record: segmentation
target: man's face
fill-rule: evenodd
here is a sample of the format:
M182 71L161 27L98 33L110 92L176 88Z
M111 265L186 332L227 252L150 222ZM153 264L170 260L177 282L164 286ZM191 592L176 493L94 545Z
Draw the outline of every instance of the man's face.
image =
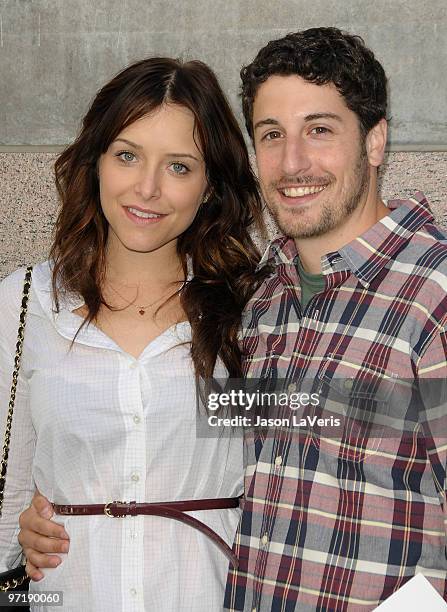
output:
M276 76L269 77L259 88L254 101L253 114L254 140L260 181L263 194L269 208L278 225L284 234L296 239L321 236L337 229L345 223L360 204L366 202L369 184L370 167L357 115L348 108L334 85L314 85L297 76Z

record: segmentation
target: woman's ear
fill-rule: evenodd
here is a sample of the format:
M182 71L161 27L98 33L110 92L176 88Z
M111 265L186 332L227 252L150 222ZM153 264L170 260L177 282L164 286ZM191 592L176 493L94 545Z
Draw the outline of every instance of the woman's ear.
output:
M205 192L204 196L202 200L202 204L206 204L211 198L213 194L213 192L212 188L208 187Z

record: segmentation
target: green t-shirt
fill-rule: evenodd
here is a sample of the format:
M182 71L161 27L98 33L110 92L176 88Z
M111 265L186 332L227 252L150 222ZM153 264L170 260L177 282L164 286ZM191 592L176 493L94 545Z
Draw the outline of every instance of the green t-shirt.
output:
M302 293L301 296L301 303L303 312L309 302L314 295L323 291L325 287L325 276L322 274L312 274L304 270L300 261L298 260L297 268L300 277Z

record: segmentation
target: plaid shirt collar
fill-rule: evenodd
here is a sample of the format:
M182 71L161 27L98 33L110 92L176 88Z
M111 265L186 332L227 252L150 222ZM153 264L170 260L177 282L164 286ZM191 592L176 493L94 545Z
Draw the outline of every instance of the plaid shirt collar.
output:
M417 192L413 198L406 200L391 200L386 203L391 212L360 236L339 250L325 255L321 259L322 273L327 277L326 282L331 285L340 283L346 276L346 272L350 272L355 275L363 286L367 287L374 278L388 262L407 242L412 235L428 223L433 223L434 219L427 200L422 192ZM299 256L293 239L283 236L271 242L259 263L258 268L266 264L296 266ZM334 277L340 279L336 283Z

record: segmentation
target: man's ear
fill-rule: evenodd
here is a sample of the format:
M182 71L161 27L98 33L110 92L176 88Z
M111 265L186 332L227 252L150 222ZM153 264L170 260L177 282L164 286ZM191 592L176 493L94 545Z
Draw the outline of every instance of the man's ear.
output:
M368 133L366 137L366 149L368 160L371 166L376 167L380 166L383 161L387 139L387 122L385 119L381 119Z

